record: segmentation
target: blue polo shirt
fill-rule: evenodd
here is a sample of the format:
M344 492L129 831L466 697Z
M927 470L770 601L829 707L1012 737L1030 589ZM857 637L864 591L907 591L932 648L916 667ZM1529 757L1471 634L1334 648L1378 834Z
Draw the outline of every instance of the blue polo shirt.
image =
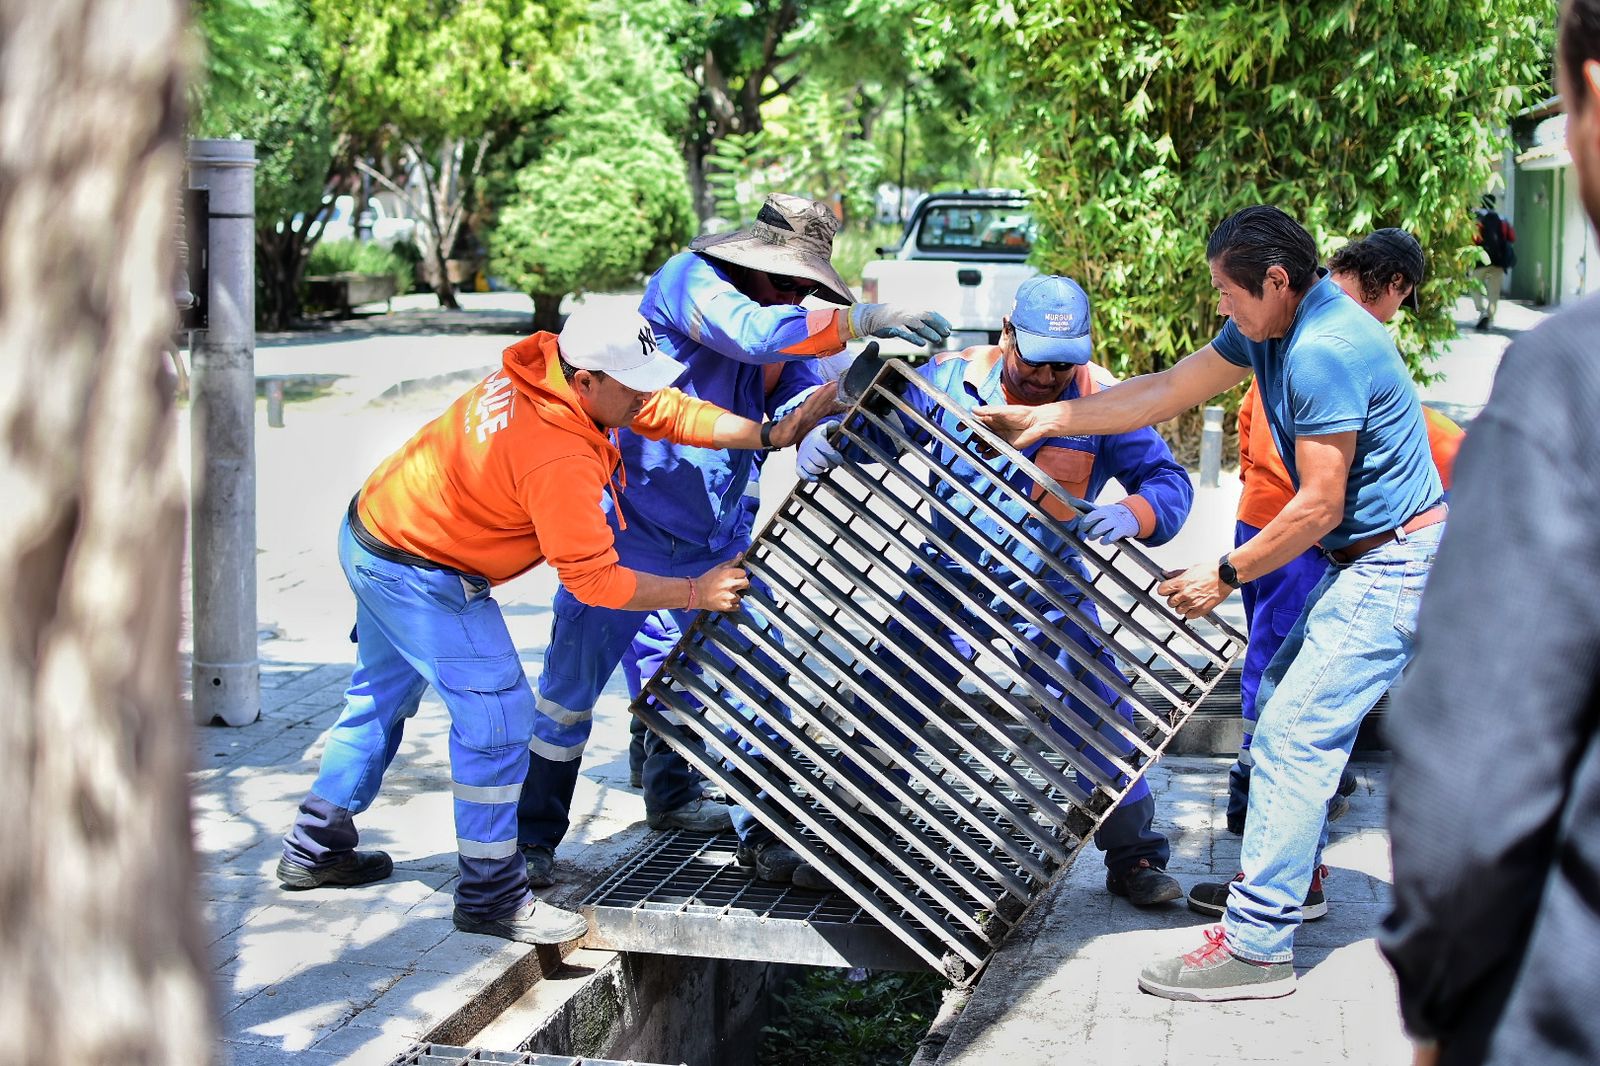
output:
M1229 319L1211 345L1228 362L1253 369L1274 440L1296 489L1295 443L1298 438L1356 431L1356 442L1341 524L1321 542L1332 551L1375 533L1393 529L1441 499L1443 490L1432 460L1421 405L1407 369L1385 327L1326 276L1309 289L1285 337L1258 342L1247 339Z

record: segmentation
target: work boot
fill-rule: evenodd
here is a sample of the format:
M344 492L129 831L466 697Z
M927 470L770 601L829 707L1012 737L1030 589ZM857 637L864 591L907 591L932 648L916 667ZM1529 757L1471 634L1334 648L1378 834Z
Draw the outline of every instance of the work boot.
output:
M533 845L522 845L520 850L526 866L528 882L531 888L540 888L555 884L554 867L555 862L553 849L545 846Z
M793 881L796 870L806 865L798 853L775 839L768 839L754 845L740 844L736 852L736 864L752 872L758 880L774 883L789 883Z
M728 806L710 801L702 796L669 811L660 813L647 812L647 822L651 829L662 830L675 828L698 832L713 833L731 829L732 822Z
M466 932L497 937L522 943L538 945L559 944L584 936L588 929L587 920L580 914L564 910L535 897L512 915L496 919L480 919L464 913L458 906L453 913L453 923L456 929Z
M1359 782L1354 772L1347 767L1342 771L1340 780L1336 790L1337 796L1348 797L1356 791Z
M324 886L345 887L366 884L387 878L393 871L393 862L386 852L376 851L351 851L332 863L312 868L293 863L286 857L280 858L276 871L276 876L282 888L290 890L304 890Z
M1226 912L1229 893L1229 883L1201 883L1192 888L1188 897L1188 906L1198 913L1219 917ZM1326 916L1328 909L1323 882L1329 873L1327 865L1319 865L1314 869L1311 882L1302 905L1302 921L1314 921ZM1233 882L1242 882L1245 876L1241 871L1233 878Z
M1114 895L1126 898L1135 906L1151 906L1177 899L1183 893L1177 881L1160 868L1152 865L1148 859L1140 859L1136 864L1119 873L1107 872L1106 889Z
M1143 991L1167 999L1209 1002L1234 1000L1278 998L1294 992L1296 980L1292 962L1258 963L1235 956L1227 946L1223 927L1215 926L1204 932L1205 941L1199 949L1181 956L1151 964L1141 971L1138 984Z

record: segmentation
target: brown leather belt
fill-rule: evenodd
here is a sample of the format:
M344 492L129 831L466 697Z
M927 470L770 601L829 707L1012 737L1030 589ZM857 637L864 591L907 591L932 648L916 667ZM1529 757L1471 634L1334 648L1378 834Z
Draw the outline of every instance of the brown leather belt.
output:
M1340 549L1323 552L1329 559L1340 564L1349 564L1372 550L1399 538L1400 533L1409 534L1445 521L1448 514L1448 504L1440 503L1414 516L1402 525L1398 531L1391 529L1358 540Z

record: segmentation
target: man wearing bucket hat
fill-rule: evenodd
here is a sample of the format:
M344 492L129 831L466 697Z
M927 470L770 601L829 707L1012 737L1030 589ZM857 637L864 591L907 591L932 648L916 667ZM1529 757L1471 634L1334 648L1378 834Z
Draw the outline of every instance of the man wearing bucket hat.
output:
M697 238L651 277L639 307L666 351L688 367L679 385L685 392L754 420L778 416L823 383L814 359L838 353L855 337L896 337L918 344L939 344L949 333L949 325L938 313L857 302L830 261L838 221L828 205L792 195L773 194L747 229ZM617 665L627 656L631 696L652 675L694 614L682 611L648 614L586 606L559 592L555 604L558 638L551 647L575 645L605 649L591 660L549 660L540 678L540 715L575 726L559 738L534 731L533 764L519 810L520 835L532 882L550 883L555 849L568 829L571 800L594 706ZM618 438L630 490L609 513L618 550L626 564L668 574L686 573L741 553L748 545L759 502L757 454L649 438L624 430ZM646 819L653 828L717 831L734 824L742 836L764 844L768 835L743 814L703 794L703 779L661 740L640 730ZM761 876L784 881L799 856L789 855L756 867ZM811 294L839 307L813 310L800 305Z
M1229 770L1229 794L1225 817L1227 831L1241 836L1246 822L1254 729L1258 720L1257 695L1263 674L1300 614L1310 593L1328 568L1327 558L1314 546L1282 567L1240 586L1250 642L1240 672L1241 712L1244 727L1238 759ZM1379 321L1387 324L1402 307L1418 310L1417 291L1425 276L1425 258L1419 241L1405 230L1389 227L1347 244L1329 260L1328 270L1335 283ZM1273 440L1257 385L1253 380L1239 408L1240 471L1242 484L1235 533L1235 548L1248 543L1282 511L1296 491ZM1464 433L1451 419L1425 406L1424 413L1434 462L1448 497L1455 457ZM1323 869L1319 862L1302 912L1307 921L1326 915ZM1327 811L1330 822L1343 816L1358 782L1348 766ZM1211 905L1195 904L1202 913L1222 914L1222 904Z
M1090 304L1082 288L1069 277L1039 276L1020 286L1010 315L1003 320L1000 344L940 355L920 370L921 375L968 410L998 403L1037 405L1092 394L1114 379L1093 363ZM1051 437L1031 445L1022 452L1071 494L1092 501L1114 477L1128 495L1074 519L1081 537L1107 544L1130 537L1149 544L1163 544L1177 533L1190 512L1194 492L1188 475L1153 428L1117 434ZM1141 907L1172 901L1181 895L1180 885L1164 871L1170 852L1166 837L1152 829L1156 802L1143 779L1134 785L1095 835L1096 845L1104 852L1107 890ZM972 510L967 519L986 539L971 538L936 512L931 520L942 540L955 546L966 559L947 558L927 548L924 567L945 569L949 587L971 587L965 569L975 560L996 558L995 545L1008 543L1006 563L990 563L990 575L1026 590L1029 602L1050 625L1096 655L1111 672L1120 669L1092 632L1081 629L1035 587L1041 573L1052 573L1012 540L997 521ZM963 511L971 507L959 498L961 483L1000 478L1036 494L1025 475L1001 456L978 468L964 455L940 453L934 463L950 473L931 490ZM1052 645L1041 629L1024 622L1016 630L1022 638L1054 655L1065 674L1076 678L1132 726L1133 710L1075 660L1067 648ZM1051 726L1067 737L1095 717L1041 670L1033 677L1052 706ZM800 476L812 481L841 458L832 447L805 455ZM1062 577L1051 576L1056 601L1074 603L1093 622L1098 618L1094 607ZM926 418L944 422L951 416L921 390L909 390L905 399ZM909 595L898 604L905 617L926 630L939 623ZM907 678L908 690L931 702L939 699L925 680ZM945 584L913 574L928 596L946 599ZM1073 544L1046 542L1056 557L1079 559ZM1103 731L1101 736L1127 753L1133 750L1121 736ZM1048 496L1044 506L1062 519L1073 515ZM1090 749L1086 753L1104 772L1117 772ZM796 880L806 883L815 875L802 869ZM820 438L827 427L819 425L811 434ZM1020 507L1010 521L1024 519ZM949 637L962 647L959 633Z
M318 776L286 838L276 877L289 890L362 884L389 876L393 862L382 851L358 851L354 816L371 804L426 686L433 685L451 714L449 746L460 874L453 922L460 929L530 943L557 943L583 934L584 918L533 899L517 847L515 802L527 768L536 704L491 588L546 560L560 572L564 587L587 603L644 611L668 606L732 610L749 582L738 564L720 561L693 575L664 576L620 565L601 507L620 462L608 433L622 427L702 446L749 449L793 443L813 421L815 404L776 426L763 426L667 387L684 368L660 350L643 317L594 309L573 314L560 335L538 333L505 349L502 367L477 384L379 466L352 500L340 532L340 561L356 598L356 664L343 711L329 732Z

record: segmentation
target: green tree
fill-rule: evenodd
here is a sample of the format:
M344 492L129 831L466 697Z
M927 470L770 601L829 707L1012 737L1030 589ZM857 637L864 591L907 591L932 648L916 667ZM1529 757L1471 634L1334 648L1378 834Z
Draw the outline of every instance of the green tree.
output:
M339 143L330 124L328 82L305 0L200 0L195 4L196 30L205 51L206 78L192 90L193 132L198 137L236 137L255 141L258 163L256 174L258 321L268 329L286 328L300 312L300 285L307 257L321 232L319 221L333 201Z
M576 31L581 8L572 0L309 0L321 37L324 63L332 73L334 127L395 160L393 173L363 162L356 164L410 203L419 220L418 233L426 273L444 307L458 306L445 262L456 245L486 153L495 141L552 106L559 93L566 55ZM413 178L421 185L420 195L412 196L406 178Z
M490 240L492 271L534 298L534 329L556 330L562 296L631 285L679 249L695 231L695 218L675 136L687 120L694 86L672 67L657 28L617 0L600 0L582 32L559 110L537 129L508 146L489 186L497 212Z
M1474 260L1470 206L1486 186L1503 144L1496 130L1532 89L1542 91L1541 59L1555 20L1553 0L1345 2L1288 5L1277 0L1066 0L1021 4L1008 0L946 1L930 15L948 54L972 65L992 88L982 121L988 130L1005 130L1034 175L1042 237L1035 261L1042 269L1076 275L1094 295L1099 346L1121 374L1157 369L1207 342L1217 322L1202 250L1211 228L1230 212L1256 201L1275 204L1298 218L1327 252L1379 225L1400 225L1417 234L1428 251L1431 275L1422 293L1424 312L1402 326L1402 350L1421 377L1429 344L1454 333L1449 310Z

